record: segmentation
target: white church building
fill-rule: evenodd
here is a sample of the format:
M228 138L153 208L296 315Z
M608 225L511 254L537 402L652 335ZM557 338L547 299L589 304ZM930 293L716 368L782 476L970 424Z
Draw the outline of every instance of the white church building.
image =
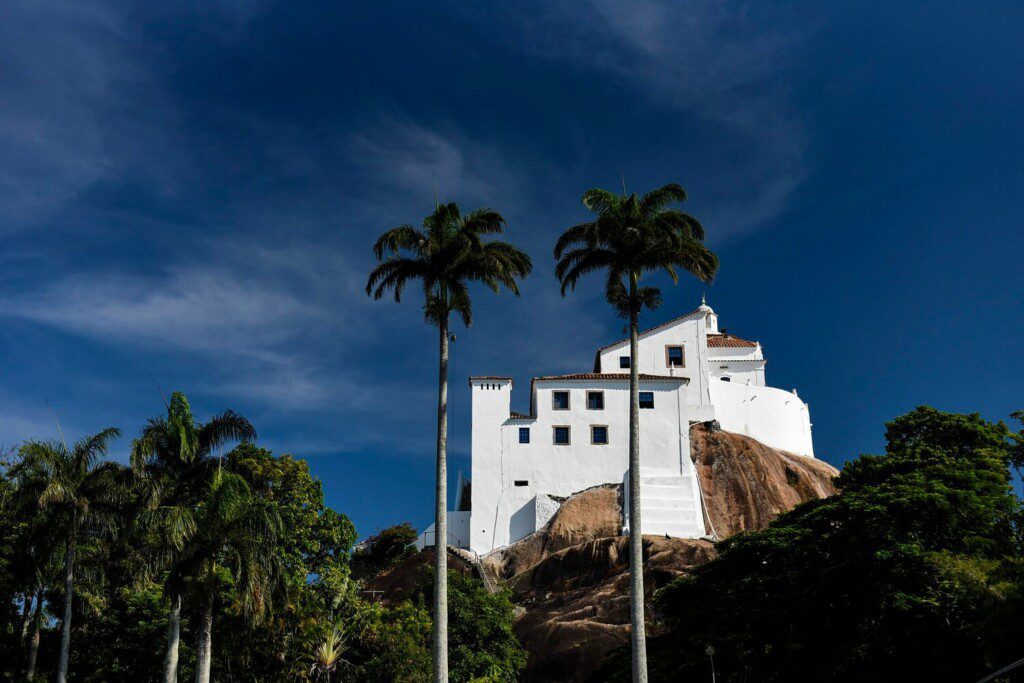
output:
M512 377L474 376L469 379L472 394L471 479L459 482L456 509L448 513L449 545L470 549L482 555L519 540L544 526L567 496L596 485L625 482L628 467L629 339L624 339L597 349L592 372L534 378L530 384L530 414L511 411ZM689 430L691 424L716 420L724 430L746 435L774 448L813 458L809 407L793 392L765 386L765 359L760 344L728 334L711 308L704 303L696 310L640 333L638 350L640 409L641 500L645 533L697 539L707 534L698 478L691 460ZM434 544L433 524L420 537L419 546Z

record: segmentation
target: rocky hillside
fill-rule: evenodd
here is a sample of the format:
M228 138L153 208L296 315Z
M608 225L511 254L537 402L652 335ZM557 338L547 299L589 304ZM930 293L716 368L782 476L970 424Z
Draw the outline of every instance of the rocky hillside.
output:
M545 528L484 558L482 564L460 551L449 551L459 569L487 574L488 583L499 583L509 587L522 610L515 623L515 632L531 655L526 680L585 681L597 669L607 651L628 643L629 604L627 538L619 535L623 522L621 485L597 486L569 497ZM769 448L750 438L697 425L691 429L693 452L710 520L709 530L722 539L740 531L763 528L777 515L806 500L834 494L832 479L838 472L829 464ZM716 556L713 541L644 536L645 588L649 597L668 582ZM390 598L398 597L418 566L433 557L427 550L375 582ZM535 674L544 671L543 680Z
M484 569L513 590L516 602L525 610L516 620L515 631L531 655L527 680L541 680L533 672L544 671L544 680L585 681L609 650L627 644L629 616L627 538L618 535L622 526L621 485L590 488L569 498L544 529L484 558ZM720 539L741 531L763 528L777 515L804 501L833 494L834 468L823 462L772 449L750 438L701 426L691 429L693 451L711 523ZM716 555L713 542L644 536L645 588L650 596L659 587Z

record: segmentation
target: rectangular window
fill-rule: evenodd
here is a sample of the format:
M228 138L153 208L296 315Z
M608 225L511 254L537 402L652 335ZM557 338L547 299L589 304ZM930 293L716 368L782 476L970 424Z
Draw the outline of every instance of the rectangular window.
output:
M654 393L649 391L641 391L639 394L639 407L642 409L654 409Z
M590 410L604 410L604 395L603 391L587 391L587 408Z
M515 480L514 482L514 486L519 487L527 487L529 484L528 480Z
M530 427L519 427L519 444L530 444Z
M570 405L569 398L569 391L554 391L552 394L552 410L569 410Z
M666 367L685 367L684 347L680 345L676 345L674 346L666 346Z
M604 425L591 425L591 442L595 445L608 445L608 427Z
M553 445L570 445L571 442L570 437L570 426L553 426Z
M619 356L619 365L620 369L628 369L631 367L630 356Z

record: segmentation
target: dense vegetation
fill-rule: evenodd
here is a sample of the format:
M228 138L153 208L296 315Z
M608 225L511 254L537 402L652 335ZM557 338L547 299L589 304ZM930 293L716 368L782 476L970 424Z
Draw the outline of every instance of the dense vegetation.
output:
M64 623L68 625L68 681L141 681L201 679L195 670L205 647L210 652L210 678L221 681L359 681L430 680L431 576L426 574L408 600L386 607L363 593L363 581L407 558L417 533L408 524L383 530L360 552L352 551L357 531L347 517L325 506L321 483L311 476L306 462L287 455L278 456L252 443L256 433L245 419L229 411L201 424L194 421L186 397L175 393L164 416L150 420L130 446L130 466L105 457L118 433L108 430L74 444L31 442L7 456L0 471L0 680L25 680L31 657L36 680L52 680L58 675ZM451 673L453 681L514 680L526 657L511 632L512 608L508 594L489 595L473 579L451 574ZM69 558L73 558L71 601L65 603ZM172 637L176 619L180 638Z
M712 645L719 681L975 680L1024 656L1020 637L1024 614L1024 547L1021 500L1011 492L1010 467L1020 468L1024 457L1023 435L974 415L949 414L924 406L887 424L885 455L865 455L847 464L838 479L841 494L797 507L764 530L736 536L721 544L721 557L668 586L658 594L657 605L666 633L650 642L651 677L657 680L705 680L711 675L706 646ZM609 677L629 670L628 653L619 653L604 674Z

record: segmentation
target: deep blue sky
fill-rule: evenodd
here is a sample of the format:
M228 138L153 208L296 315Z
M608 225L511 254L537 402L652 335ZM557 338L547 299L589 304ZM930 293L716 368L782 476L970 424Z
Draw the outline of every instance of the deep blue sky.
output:
M515 375L514 405L525 408L529 376L587 369L595 348L620 336L621 326L601 300L598 280L562 300L552 274L551 246L561 230L585 217L578 198L590 186L646 188L668 182L683 183L723 265L707 297L729 330L764 344L770 385L797 389L810 404L818 455L835 464L882 447L883 421L923 403L998 419L1024 406L1021 347L1024 192L1024 5L1018 2L822 3L505 3L311 3L281 2L107 3L15 1L0 6L0 444L55 436L47 399L71 435L120 425L119 459L146 417L163 408L151 375L166 390L185 390L202 417L230 406L253 419L265 446L308 459L332 506L351 515L362 534L405 519L424 526L431 516L437 339L414 303L370 302L363 292L373 238L386 227L419 220L432 209L434 183L442 199L498 209L509 219L508 237L530 251L536 266L519 299L478 292L475 325L454 344L451 471L468 470L469 373ZM685 280L646 322L655 324L696 307L703 287Z

